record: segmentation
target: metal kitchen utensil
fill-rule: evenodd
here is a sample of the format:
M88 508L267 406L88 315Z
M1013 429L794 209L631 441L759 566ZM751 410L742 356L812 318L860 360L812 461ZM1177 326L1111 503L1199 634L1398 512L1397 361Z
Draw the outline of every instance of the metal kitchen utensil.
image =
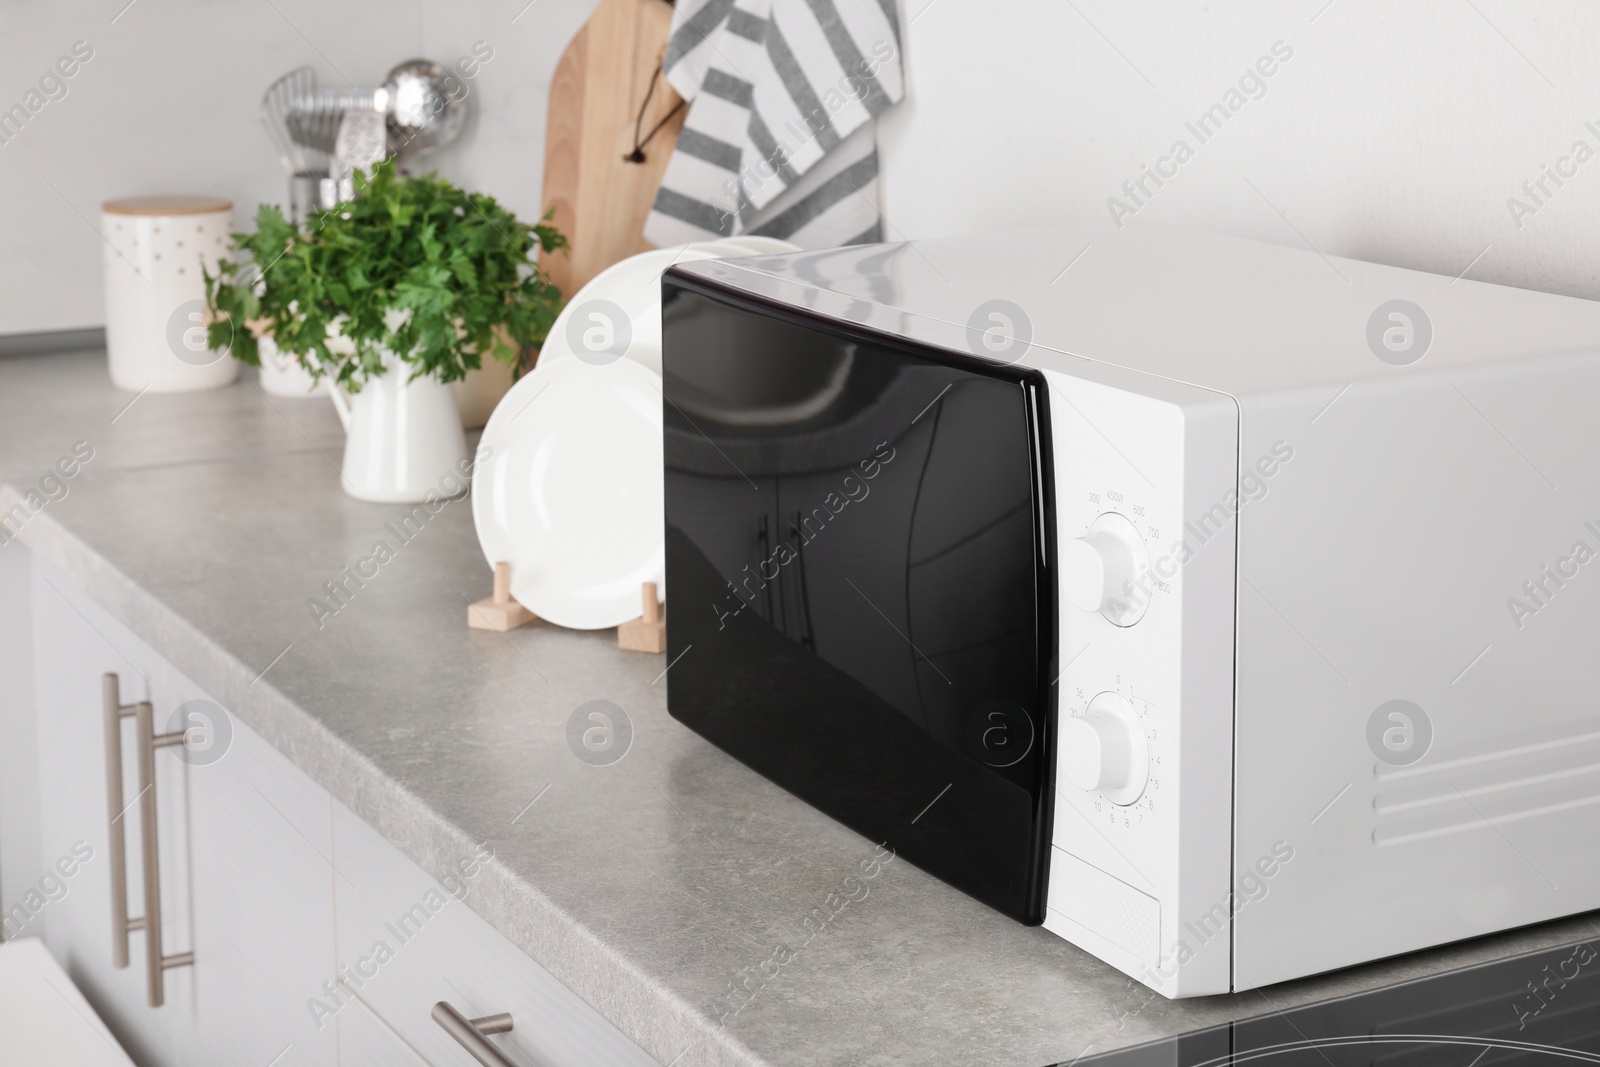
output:
M353 175L358 170L367 171L388 156L386 121L384 115L374 110L353 109L344 114L336 140L334 158L330 171L330 181L336 183L335 200L352 200L355 194Z
M316 90L316 73L310 66L302 66L285 74L270 85L262 99L261 118L278 153L281 163L289 177L289 203L291 220L297 223L304 220L318 204L320 181L327 177L332 139L323 147L316 137L304 135L295 106L303 98Z
M319 87L303 92L291 102L290 129L297 140L331 154L335 151L338 132L343 117L347 112L381 110L376 99L377 90L333 87Z
M397 156L401 166L453 141L460 135L467 117L466 96L452 96L452 77L444 65L425 59L412 59L397 65L387 75L383 93L387 107L390 152Z
M404 61L389 71L381 88L319 87L313 67L299 67L273 82L262 99L262 116L290 180L290 207L295 221L303 221L315 206L327 210L349 193L349 167L340 168L336 158L344 120L351 114L374 113L383 117L384 141L380 157L397 156L401 167L459 137L467 117L466 99L444 65L421 58ZM365 143L370 140L371 124L361 123L363 150L345 158L350 163L366 167L375 161Z

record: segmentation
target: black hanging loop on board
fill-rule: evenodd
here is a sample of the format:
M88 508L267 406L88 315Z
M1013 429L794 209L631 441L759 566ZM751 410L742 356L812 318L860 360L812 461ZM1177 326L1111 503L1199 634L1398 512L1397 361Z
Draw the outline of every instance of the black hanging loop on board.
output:
M658 63L636 118L633 150L622 158L625 162L642 163L647 160L643 149L654 137L687 103L682 99L645 135L641 138L642 123L657 84L663 73L662 65Z

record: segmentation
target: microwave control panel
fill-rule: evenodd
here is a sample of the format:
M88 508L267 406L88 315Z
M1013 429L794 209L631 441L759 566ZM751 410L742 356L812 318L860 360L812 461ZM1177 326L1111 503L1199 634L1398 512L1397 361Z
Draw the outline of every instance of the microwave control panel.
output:
M1056 492L1059 629L1058 719L1052 853L1045 926L1170 997L1226 992L1231 986L1231 840L1234 563L1237 467L1237 410L1231 398L1095 363L1069 374L1046 370Z

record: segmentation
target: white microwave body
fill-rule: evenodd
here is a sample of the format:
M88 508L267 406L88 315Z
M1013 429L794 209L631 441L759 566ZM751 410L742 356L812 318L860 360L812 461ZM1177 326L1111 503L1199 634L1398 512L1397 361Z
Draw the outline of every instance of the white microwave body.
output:
M1189 231L1081 226L681 265L674 272L821 320L1039 372L1045 377L1055 502L1054 559L1059 584L1054 805L1044 927L1171 998L1240 991L1600 907L1600 304Z

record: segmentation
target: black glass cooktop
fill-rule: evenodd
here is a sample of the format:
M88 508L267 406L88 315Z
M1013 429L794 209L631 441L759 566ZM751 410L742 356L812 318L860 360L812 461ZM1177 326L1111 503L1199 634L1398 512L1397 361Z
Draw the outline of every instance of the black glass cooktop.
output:
M1600 939L1554 949L1202 1030L1170 1039L1070 1061L1077 1067L1226 1067L1248 1064L1258 1067L1365 1067L1369 1065L1475 1067L1510 1065L1600 1063Z

